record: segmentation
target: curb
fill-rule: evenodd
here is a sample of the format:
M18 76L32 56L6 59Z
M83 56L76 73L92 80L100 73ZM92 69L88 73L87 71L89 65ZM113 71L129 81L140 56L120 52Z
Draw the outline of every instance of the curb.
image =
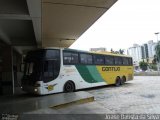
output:
M66 103L56 105L52 106L50 106L50 108L55 109L60 109L65 107L69 107L69 106L82 104L90 102L93 102L94 100L94 96L86 98L85 98L73 101Z

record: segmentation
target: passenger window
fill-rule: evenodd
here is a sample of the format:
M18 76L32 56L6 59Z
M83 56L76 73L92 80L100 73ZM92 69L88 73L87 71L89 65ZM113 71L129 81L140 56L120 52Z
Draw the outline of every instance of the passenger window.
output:
M123 65L129 65L129 63L128 58L123 58Z
M115 57L115 65L122 65L122 58L120 57Z
M68 52L64 51L63 56L63 60L64 64L78 64L78 53L70 52Z
M81 53L80 56L80 63L85 64L92 64L93 63L92 56L93 55L89 54Z
M78 53L72 53L72 64L77 64L78 62Z
M99 65L103 65L104 63L104 56L100 55L94 55L94 64Z
M112 56L105 56L105 64L108 65L114 65L114 57Z
M129 65L133 65L133 63L132 58L128 58Z

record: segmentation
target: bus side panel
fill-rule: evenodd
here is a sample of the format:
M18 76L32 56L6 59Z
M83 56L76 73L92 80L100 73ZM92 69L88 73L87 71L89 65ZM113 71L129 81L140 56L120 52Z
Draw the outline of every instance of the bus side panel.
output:
M88 76L88 74L86 70L84 69L83 68L83 73L80 73L76 66L74 65L64 65L63 72L62 74L64 75L63 78L64 85L67 81L69 81L70 80L74 82L76 87L76 89L88 88L91 87L91 83L84 80L82 76L82 74L87 76L89 77L87 77L88 79L86 80L90 80L91 79L90 76Z
M73 81L75 85L76 89L79 89L92 87L92 84L87 82L83 79L74 65L63 65L65 66L61 67L61 70L59 75L58 78L50 82L44 84L44 94L48 94L52 93L63 92L63 90L64 86L67 81ZM54 86L54 88L52 89L48 89L48 86ZM84 74L86 74L85 72Z
M99 71L97 69L95 65L76 65L77 71L78 71L81 78L81 81L85 83L86 84L90 84L90 87L100 86L105 85L107 84L104 79L103 79L99 73ZM80 87L83 88L82 84Z
M131 66L97 66L97 68L99 72L102 77L107 83L108 84L115 84L116 77L118 76L120 77L125 76L126 78L126 80L130 80L134 78L130 76L133 76L133 67Z
M70 80L74 82L76 89L88 88L92 87L105 85L110 84L115 84L115 80L117 76L121 76L119 77L126 76L127 81L128 80L131 80L133 75L133 67L131 66L103 66L85 65L64 65L61 69L60 73L57 79L45 84L44 93L45 94L47 94L59 92L63 92L63 88L65 83ZM54 86L53 89L48 89L48 86Z

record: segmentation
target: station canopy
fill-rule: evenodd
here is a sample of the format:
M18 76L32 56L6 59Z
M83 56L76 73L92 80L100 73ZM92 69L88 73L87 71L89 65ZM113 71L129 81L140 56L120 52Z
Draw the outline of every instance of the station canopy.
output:
M74 43L85 31L111 7L117 0L1 0L0 3L0 46L2 46L2 43L6 43L14 47L18 52L22 53L28 50L36 48L53 47L68 47Z

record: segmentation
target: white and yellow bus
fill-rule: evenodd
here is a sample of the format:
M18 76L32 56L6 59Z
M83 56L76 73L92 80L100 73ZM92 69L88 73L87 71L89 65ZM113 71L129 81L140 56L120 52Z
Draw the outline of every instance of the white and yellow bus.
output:
M81 89L105 85L114 84L117 86L119 86L125 83L125 82L133 79L133 67L132 58L128 56L109 53L98 53L88 52L70 49L41 49L33 51L28 52L28 53L25 59L25 63L24 74L22 80L22 87L24 91L28 92L42 95L61 92L71 92L76 90Z

